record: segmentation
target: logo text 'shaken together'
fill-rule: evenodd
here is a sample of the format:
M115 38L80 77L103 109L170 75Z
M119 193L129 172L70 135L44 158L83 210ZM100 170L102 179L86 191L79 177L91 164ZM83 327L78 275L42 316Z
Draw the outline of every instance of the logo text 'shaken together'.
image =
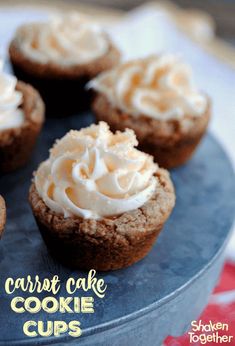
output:
M227 323L215 322L210 321L206 323L202 323L202 319L198 321L192 321L191 324L191 331L188 332L190 344L199 343L203 345L206 344L210 345L223 344L227 345L232 342L233 338L233 336L229 334L229 326Z

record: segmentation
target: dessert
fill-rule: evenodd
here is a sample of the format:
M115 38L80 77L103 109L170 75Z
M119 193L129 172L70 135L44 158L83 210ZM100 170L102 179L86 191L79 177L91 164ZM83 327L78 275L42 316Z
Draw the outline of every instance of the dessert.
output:
M74 12L68 14L55 16L44 22L34 23L29 23L22 26L17 30L9 48L10 59L16 75L20 79L28 82L37 88L45 101L46 105L47 114L56 116L69 114L74 111L85 108L89 100L88 93L84 87L86 83L100 73L113 67L120 61L120 54L106 33L90 19Z
M35 218L42 235L52 255L68 266L83 269L112 270L128 266L143 258L150 250L173 208L175 201L174 189L167 171L158 167L153 161L151 156L136 149L137 141L133 130L127 130L113 134L106 123L102 122L79 131L72 130L56 143L51 150L49 158L41 164L36 172L30 189L29 200Z
M208 97L197 89L192 80L192 72L189 66L181 61L179 57L172 55L159 55L128 62L121 65L110 71L104 72L87 85L95 91L93 109L98 121L102 120L108 123L113 131L129 128L133 129L136 133L140 149L153 155L160 166L167 168L173 168L186 162L191 156L206 131L210 116L210 103Z
M16 78L3 72L3 64L0 60L0 142L0 172L7 172L12 171L19 167L23 166L28 160L31 154L37 138L42 126L44 118L44 105L37 91L27 84L16 80Z
M5 202L2 196L0 194L0 239L2 235L2 233L3 233L6 221L6 207Z

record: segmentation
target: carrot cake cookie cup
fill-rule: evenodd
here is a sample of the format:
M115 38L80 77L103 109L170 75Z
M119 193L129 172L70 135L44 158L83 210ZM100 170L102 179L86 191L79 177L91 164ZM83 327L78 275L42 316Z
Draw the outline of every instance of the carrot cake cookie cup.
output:
M113 131L130 128L135 131L139 144L139 149L153 155L156 162L164 168L173 168L183 164L191 157L206 131L210 117L210 102L207 96L196 88L192 80L192 73L190 67L181 61L176 55L159 55L128 62L121 65L110 71L103 73L87 85L94 90L95 94L92 107L98 121L106 121Z
M130 130L113 134L106 123L102 122L79 131L71 131L58 141L51 150L49 158L41 164L36 172L30 189L29 200L35 218L44 240L52 255L64 264L73 268L88 269L94 269L102 271L113 270L126 267L140 260L148 254L171 212L175 203L175 195L173 185L167 171L158 167L153 161L151 156L136 149L137 142L134 132Z
M2 70L3 64L0 60L0 84L1 88L0 107L0 173L10 172L26 164L30 157L44 120L44 105L37 91L29 85L19 81L17 81L15 77L5 74Z
M89 106L90 100L89 93L85 88L85 84L100 73L113 67L120 61L120 53L106 33L105 34L98 25L93 23L91 19L80 15L74 12L63 15L59 15L51 18L44 22L25 24L18 29L9 47L9 53L11 62L15 73L18 78L31 84L39 91L46 105L47 114L51 116L62 116L71 114L74 112L85 109Z
M6 221L6 207L5 202L2 196L0 194L0 238L1 238L3 233Z

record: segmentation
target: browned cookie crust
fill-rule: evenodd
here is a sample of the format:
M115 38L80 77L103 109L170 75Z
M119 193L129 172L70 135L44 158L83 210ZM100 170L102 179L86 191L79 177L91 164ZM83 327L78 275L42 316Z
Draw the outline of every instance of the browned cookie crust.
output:
M108 51L105 55L90 62L86 64L80 64L68 66L63 66L52 62L44 64L38 62L30 59L22 52L21 47L21 43L16 36L11 42L9 47L9 51L11 62L15 65L21 68L26 73L35 77L41 78L64 79L77 79L84 76L89 77L89 80L93 78L98 74L106 70L110 69L119 62L120 58L120 53L118 49L110 42Z
M27 82L34 86L40 93L46 105L47 115L54 116L66 115L76 111L86 109L90 103L90 92L85 90L85 86L88 81L104 71L113 68L120 60L120 51L110 42L108 52L103 56L89 63L69 66L64 66L54 63L49 63L43 64L32 60L23 53L20 47L21 43L16 36L12 41L9 47L9 52L10 58L15 74L19 79Z
M44 105L37 91L29 85L22 82L18 82L16 89L23 93L23 101L22 108L24 112L25 120L23 124L19 127L0 131L0 172L9 172L14 170L19 167L23 166L28 160L31 154L37 138L42 126L44 119Z
M175 202L175 196L173 186L167 171L160 168L156 175L159 185L156 192L150 200L140 208L129 212L126 212L121 215L108 218L103 218L98 220L75 217L64 218L62 214L57 214L49 209L38 194L34 182L31 186L29 195L29 199L33 213L44 240L50 251L53 255L63 263L71 267L83 269L94 269L102 271L113 270L126 267L136 262L145 257L152 247L164 224L173 209Z
M3 199L1 195L0 198L0 239L4 230L4 228L6 221L6 207L4 199Z
M167 168L172 168L180 165L186 162L191 157L207 128L210 117L210 104L208 99L208 106L205 114L199 117L193 117L189 116L184 118L184 121L178 120L161 121L143 115L138 118L126 113L119 109L113 107L106 97L101 94L96 94L93 101L92 107L98 121L102 120L108 123L113 131L119 130L123 131L126 128L130 128L135 131L139 144L139 149L148 153L154 156L156 162L161 166Z

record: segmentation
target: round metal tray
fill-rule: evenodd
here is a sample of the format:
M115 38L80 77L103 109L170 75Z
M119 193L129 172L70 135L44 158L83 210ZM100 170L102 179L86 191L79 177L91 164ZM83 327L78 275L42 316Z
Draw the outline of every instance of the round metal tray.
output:
M29 187L33 171L41 161L48 156L48 151L55 139L60 137L71 128L76 129L89 125L93 119L89 112L82 115L70 117L66 119L48 119L46 123L30 163L24 168L14 173L0 177L0 191L6 199L8 218L4 236L0 243L0 290L1 294L0 305L0 345L43 345L54 344L61 345L72 344L100 346L120 346L126 345L145 346L160 345L167 335L180 335L186 331L191 321L199 315L206 303L220 272L223 261L224 249L232 223L235 209L235 186L233 170L224 152L214 138L207 135L193 158L187 165L172 171L172 178L175 184L177 199L176 206L172 214L153 249L147 257L138 263L124 270L98 274L108 285L106 296L101 300L95 297L95 314L47 314L42 311L34 315L26 313L16 314L10 308L10 302L13 297L5 294L4 283L7 277L21 277L38 275L42 278L58 274L63 284L69 276L75 277L86 276L86 272L72 271L62 266L50 257L39 233L27 201ZM22 330L23 322L34 319L43 321L52 320L80 320L83 331L82 335L78 340L69 336L42 338L30 338L25 336ZM64 289L59 292L59 296L68 296ZM14 295L22 295L17 291ZM40 298L46 295L41 293Z

